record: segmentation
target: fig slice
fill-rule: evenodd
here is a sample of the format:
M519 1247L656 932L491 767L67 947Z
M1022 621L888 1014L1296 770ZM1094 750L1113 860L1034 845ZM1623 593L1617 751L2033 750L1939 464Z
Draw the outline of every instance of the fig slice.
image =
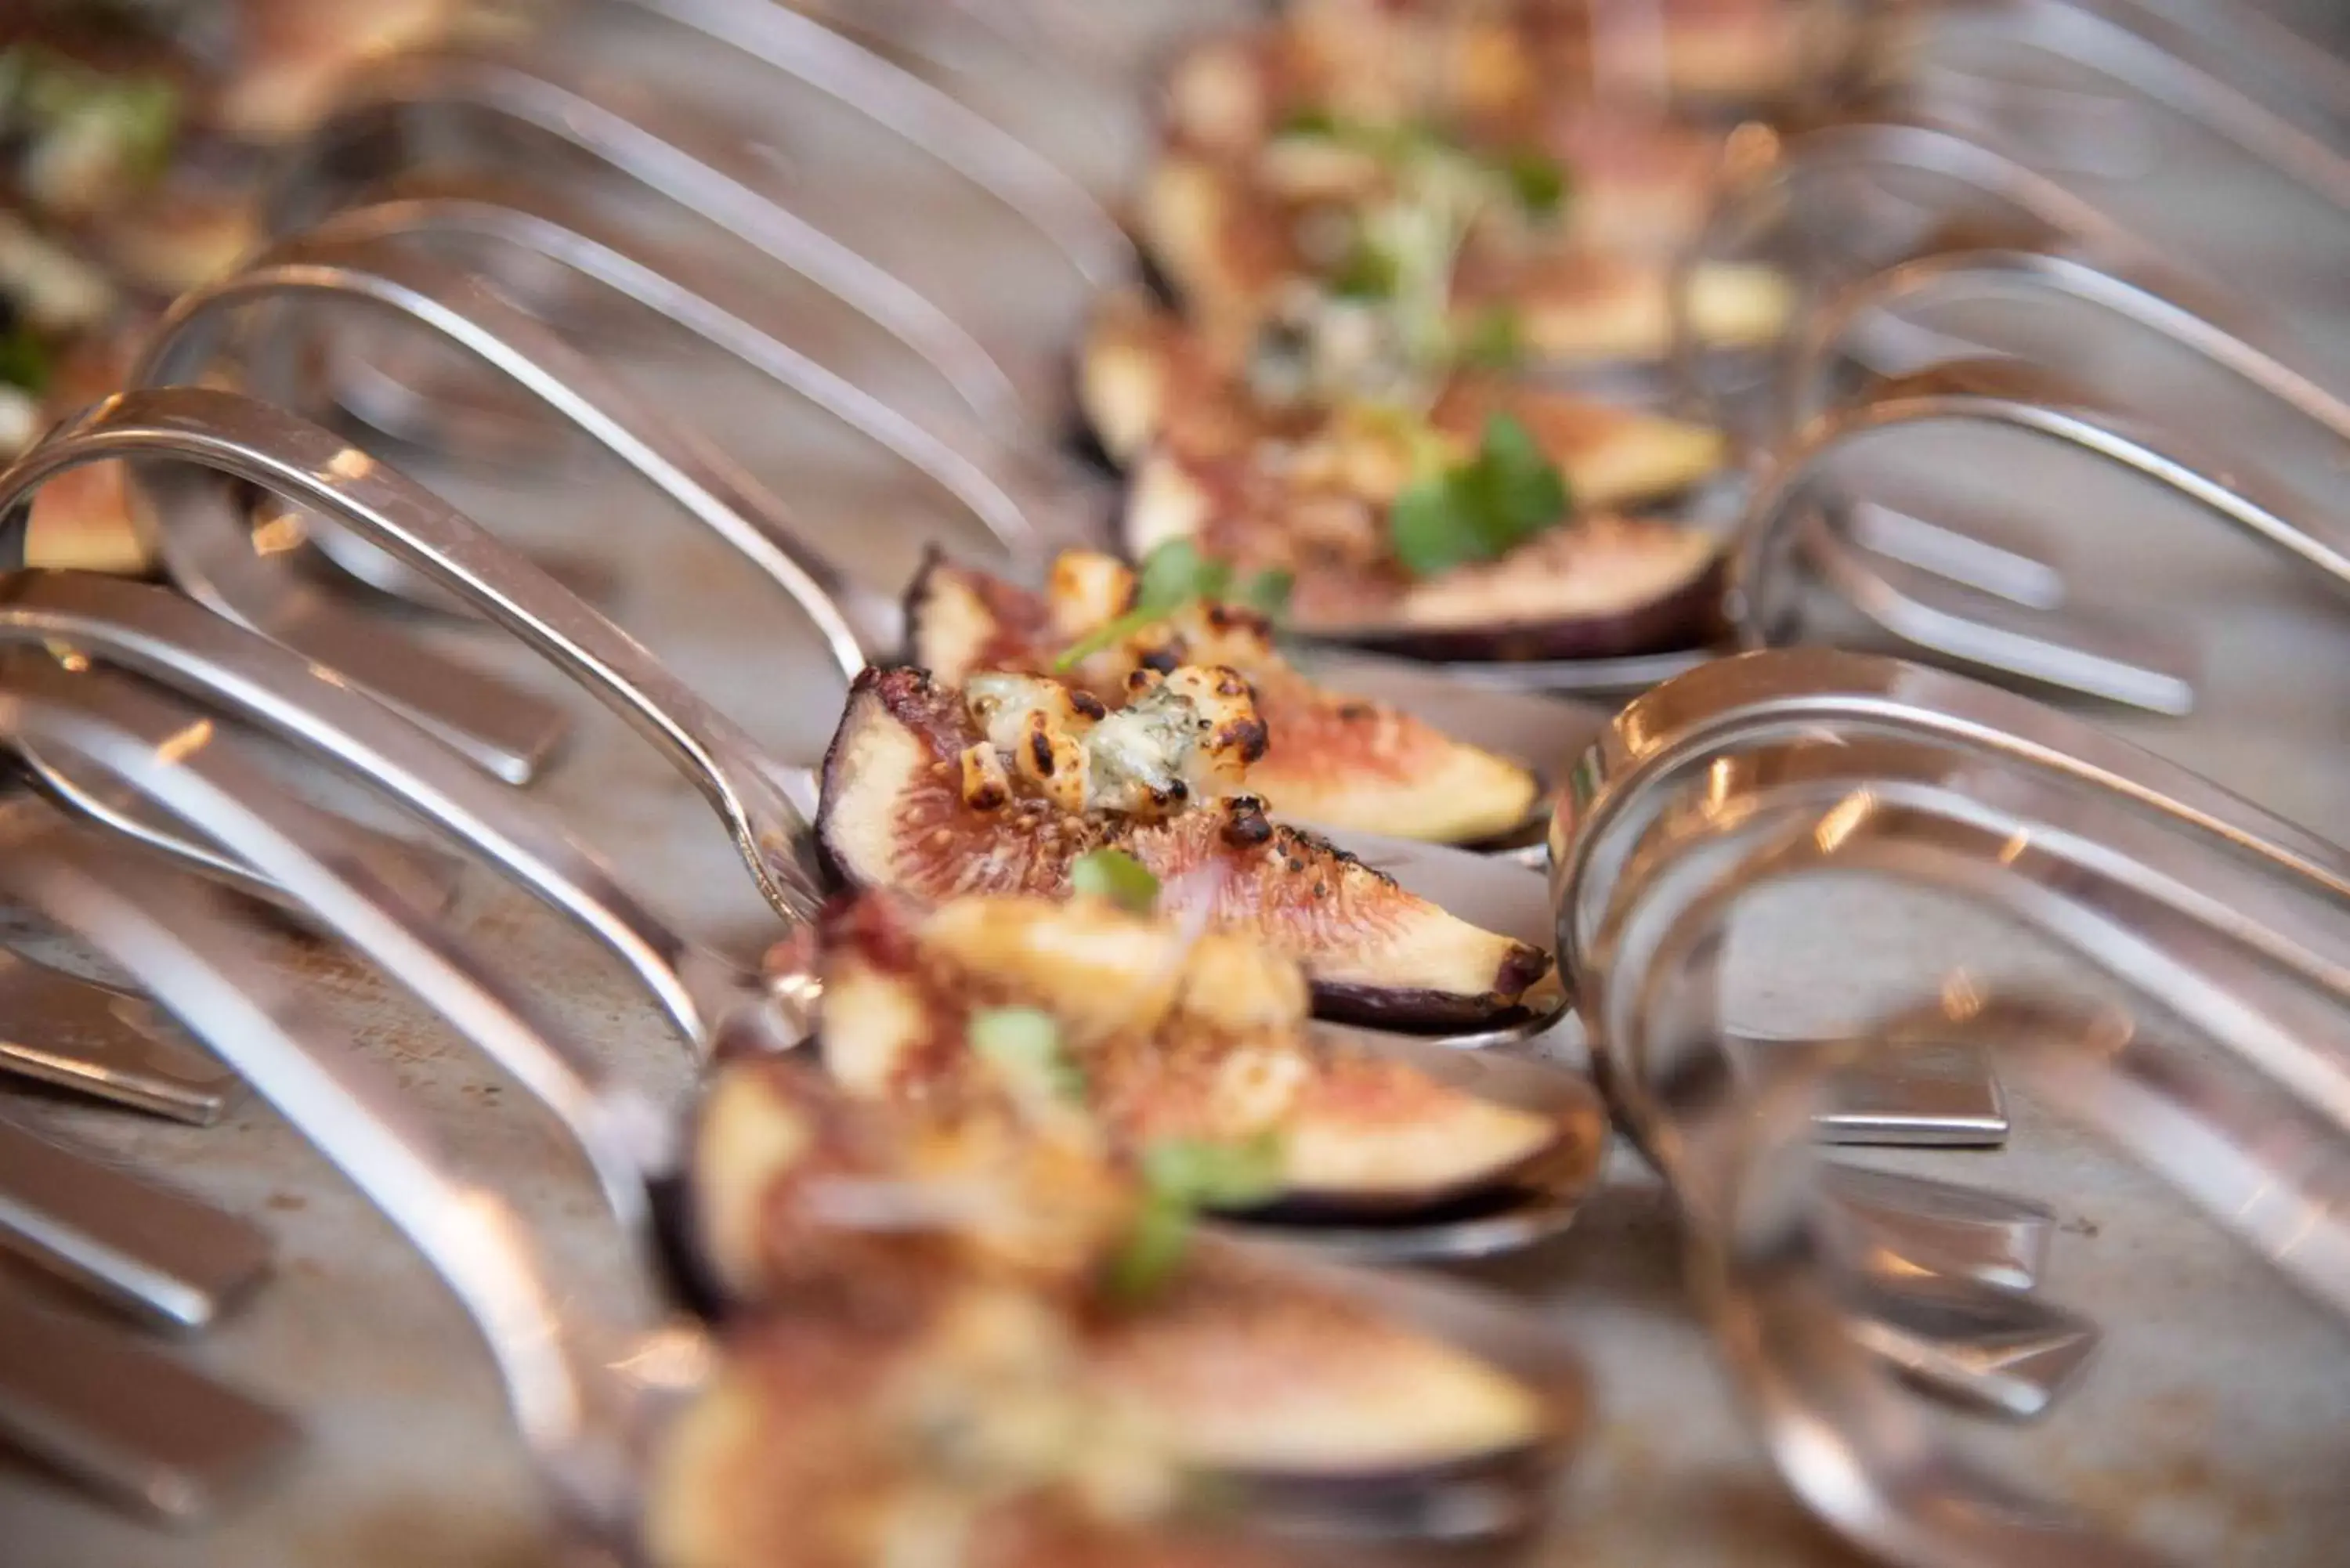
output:
M1247 380L1248 343L1219 343L1216 333L1132 296L1113 295L1090 315L1078 351L1077 403L1096 441L1115 466L1129 472L1160 438L1185 453L1225 455L1266 439L1292 442L1315 433L1315 411L1269 409L1255 402ZM1437 430L1472 441L1491 413L1506 412L1521 421L1564 474L1582 505L1596 508L1630 505L1679 494L1719 470L1727 454L1721 433L1709 426L1612 404L1535 380L1461 371L1447 379L1430 417ZM1579 332L1596 343L1628 321L1638 332L1670 333L1664 282L1627 267L1597 264L1553 269L1606 287L1603 295L1577 286L1534 297L1521 309L1522 328L1531 343L1565 342ZM1775 278L1728 274L1699 279L1693 303L1728 334L1775 336L1768 320Z
M856 1323L870 1335L920 1339L946 1309L981 1290L1024 1290L1027 1300L1051 1304L1072 1340L1063 1383L1114 1406L1129 1407L1181 1466L1245 1481L1300 1476L1412 1485L1541 1450L1563 1425L1539 1381L1493 1363L1435 1315L1391 1313L1367 1281L1205 1234L1192 1238L1168 1276L1139 1295L1120 1293L1111 1264L1139 1215L1140 1188L1120 1167L1028 1159L1011 1147L1025 1135L1069 1151L1079 1146L1044 1120L1017 1125L966 1100L929 1095L880 1103L848 1099L803 1063L766 1058L731 1066L705 1103L695 1138L695 1191L706 1237L746 1218L751 1222L723 1241L735 1303L759 1317ZM889 1188L944 1198L930 1226L859 1209L846 1199ZM1021 1210L1084 1217L1072 1225L1045 1220L1057 1238L1092 1243L1023 1253L1002 1241L1040 1224Z
M1211 662L1235 669L1249 680L1268 734L1265 753L1248 769L1248 786L1286 820L1428 842L1466 844L1497 839L1522 828L1540 804L1541 786L1534 773L1513 761L1461 742L1389 704L1327 691L1300 672L1277 652L1263 618L1238 606L1203 603L1172 611L1168 620L1082 660L1070 676L1113 706L1122 698L1126 674L1147 661ZM1109 558L1085 552L1066 552L1055 565L1045 594L949 562L934 551L907 592L910 661L952 685L983 670L1045 673L1075 640L1130 607L1132 575ZM1098 576L1112 580L1090 603L1067 585Z
M1509 1016L1550 963L1539 950L1467 924L1319 838L1266 819L1261 802L1248 795L1188 805L1154 820L1098 811L1071 811L1025 789L1013 789L989 809L967 799L963 763L983 739L961 694L917 668L869 669L859 674L823 766L817 838L838 875L854 886L897 889L932 904L965 892L1066 896L1075 861L1092 850L1115 847L1140 861L1166 888L1170 913L1198 910L1221 927L1251 936L1302 964L1324 1015L1388 1025L1440 1029L1487 1023Z
M1015 1293L961 1283L933 1294L921 1314L873 1321L835 1314L772 1312L732 1328L715 1373L659 1435L643 1519L650 1560L659 1568L863 1568L896 1559L897 1543L952 1530L952 1563L970 1568L1218 1568L1226 1563L1264 1568L1287 1560L1272 1547L1225 1533L1201 1536L1177 1518L1184 1473L1168 1444L1134 1417L1131 1398L1087 1373L1092 1355L1080 1334L1047 1303Z
M1314 274L1294 241L1301 223L1296 205L1256 185L1238 168L1175 153L1162 157L1146 177L1139 205L1141 234L1153 263L1190 317L1231 363L1283 296ZM1520 317L1524 347L1537 364L1558 368L1662 361L1676 347L1672 314L1673 245L1627 245L1571 235L1522 253L1487 254L1472 244L1462 259L1454 304L1471 324L1494 306L1508 305ZM1700 344L1744 348L1778 340L1797 306L1794 287L1781 273L1762 264L1703 261L1690 268L1691 326Z
M1138 556L1179 538L1245 571L1286 570L1295 576L1288 622L1300 634L1415 657L1474 660L1612 658L1703 646L1723 634L1722 560L1716 538L1667 519L1604 514L1582 516L1538 535L1494 562L1461 567L1426 582L1413 582L1393 561L1382 538L1384 504L1358 495L1285 495L1284 482L1237 472L1238 464L1201 465L1162 449L1146 459L1130 483L1123 525L1126 545ZM1311 509L1346 512L1347 554L1329 547L1297 520Z
M1341 100L1380 108L1399 119L1430 118L1503 139L1581 105L1558 84L1593 82L1602 69L1587 4L1465 8L1453 5L1398 5L1389 0L1290 0L1272 24L1247 32L1214 35L1180 51L1168 74L1162 131L1165 140L1206 153L1230 157L1249 152L1299 111ZM1840 10L1784 0L1667 0L1643 13L1642 68L1662 71L1661 85L1673 98L1711 106L1751 108L1792 92L1853 49L1856 25Z
M960 898L919 915L886 897L869 896L835 910L823 926L821 961L827 998L823 1052L828 1069L852 1092L872 1097L957 1098L1009 1091L997 1066L968 1045L971 1020L980 1007L1034 1007L1055 1021L1076 1085L1066 1096L1128 1152L1171 1141L1234 1147L1270 1137L1279 1147L1278 1189L1260 1201L1309 1211L1399 1214L1426 1210L1506 1183L1562 1138L1555 1119L1447 1085L1409 1064L1328 1045L1306 1033L1308 991L1296 966L1238 935L1211 931L1193 938L1170 920L1134 916L1096 898Z

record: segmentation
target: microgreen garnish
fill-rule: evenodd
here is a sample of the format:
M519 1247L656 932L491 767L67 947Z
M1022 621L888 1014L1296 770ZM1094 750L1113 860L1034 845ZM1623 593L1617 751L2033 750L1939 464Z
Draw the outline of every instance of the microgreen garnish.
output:
M1390 513L1390 540L1399 560L1414 577L1426 579L1467 564L1495 559L1565 517L1571 502L1565 480L1522 422L1506 413L1488 417L1477 453L1466 462L1421 472L1397 497Z
M1563 208L1568 191L1568 175L1561 162L1536 150L1521 147L1503 155L1496 165L1519 207L1530 217L1546 221L1555 218Z
M20 322L11 330L0 333L0 383L16 388L36 396L46 389L53 369L48 352L26 323Z
M1340 127L1337 118L1326 109L1308 106L1294 109L1282 120L1277 131L1278 135L1319 138L1329 138L1338 134Z
M1139 564L1134 607L1087 633L1053 659L1052 672L1065 673L1095 653L1122 642L1195 601L1237 600L1273 616L1284 607L1292 581L1286 573L1264 570L1239 582L1230 563L1203 556L1187 540L1172 540L1156 546Z
M1497 211L1534 223L1555 221L1570 194L1569 172L1555 159L1531 146L1492 151L1470 148L1426 122L1352 119L1317 109L1292 116L1284 128L1286 136L1320 139L1377 161L1385 178L1350 211L1351 233L1314 267L1326 309L1313 317L1332 340L1327 353L1316 352L1317 337L1277 368L1300 359L1333 397L1369 396L1430 407L1446 378L1461 365L1505 369L1517 364L1523 345L1514 317L1491 312L1464 326L1455 314L1456 272L1474 232Z
M1106 899L1132 913L1147 915L1154 911L1160 887L1158 877L1128 854L1110 847L1093 851L1078 858L1070 868L1073 890L1080 895Z
M1527 356L1522 320L1514 308L1505 304L1484 307L1459 333L1453 356L1457 363L1481 369L1503 371L1517 369Z
M1141 1158L1143 1197L1124 1247L1111 1262L1107 1283L1114 1296L1130 1302L1147 1299L1165 1284L1183 1261L1200 1211L1240 1210L1258 1205L1277 1195L1284 1183L1284 1151L1278 1135L1269 1131L1241 1144L1223 1144L1185 1139L1166 1140L1150 1146Z
M1042 1099L1081 1100L1086 1087L1083 1073L1066 1052L1058 1025L1050 1013L1030 1007L983 1008L972 1014L967 1036L972 1048L1006 1075L1021 1093L1034 1093Z
M47 135L103 137L112 150L116 167L140 182L151 182L164 171L176 140L183 109L179 87L159 77L114 77L36 46L19 46L0 52L0 125Z
M1394 253L1375 244L1367 235L1357 232L1344 258L1328 280L1329 291L1338 298L1367 301L1387 300L1395 297L1401 281L1402 267Z
M1536 148L1521 146L1496 152L1467 147L1435 126L1420 120L1383 121L1344 117L1320 107L1296 109L1280 124L1278 135L1332 141L1391 164L1415 159L1444 161L1489 176L1529 217L1548 220L1559 214L1571 190L1568 171L1557 159Z

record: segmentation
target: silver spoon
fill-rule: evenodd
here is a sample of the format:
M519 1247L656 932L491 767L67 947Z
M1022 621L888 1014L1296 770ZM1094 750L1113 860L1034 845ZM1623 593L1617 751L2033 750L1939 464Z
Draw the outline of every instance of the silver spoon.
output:
M2147 1563L2154 1561L1950 1451L1864 1368L1824 1284L1801 1148L1784 1134L1809 1091L1800 1075L1759 1107L1749 1098L1732 1106L1689 1066L1710 1051L1714 984L1696 965L1714 961L1721 921L1752 888L1871 876L1966 893L2070 949L2221 1046L2218 1053L2184 1053L2163 1038L2111 1023L2086 1028L2077 1010L2006 1019L2016 1067L2058 1103L2084 1115L2338 1314L2350 1315L2350 1235L2341 1222L2339 1195L2350 1179L2343 1100L2319 1085L2340 1077L2325 1021L2229 938L2100 887L1971 827L1918 822L1898 808L1841 835L1789 832L1729 868L1687 862L1651 882L1640 896L1664 941L1627 960L1623 1037L1651 1061L1703 1176L1715 1222L1700 1244L1734 1367L1789 1481L1841 1533L1891 1561L1923 1563Z
M426 1174L404 1154L390 1164L379 1164L386 1150L382 1107L369 1117L358 1115L362 1099L341 1092L351 1085L350 1067L332 1067L314 1043L297 1052L303 1073L276 1057L287 1038L279 1031L274 1037L250 1001L242 997L245 1015L229 1017L252 1042L237 1061L262 1091L287 1109L301 1107L297 1123L322 1137L324 1147L342 1153L362 1145L374 1150L364 1172L380 1203L397 1216L437 1212L437 1225L423 1227L424 1235L411 1222L411 1236L446 1270L452 1261L434 1241L481 1249L485 1238L459 1225L449 1204L460 1196L470 1199L462 1213L503 1215L503 1207L481 1192L457 1193L443 1181L435 1186L420 1179ZM1296 1261L1266 1254L1266 1264L1315 1286L1347 1286L1357 1300L1370 1300L1369 1291L1382 1292L1383 1310L1395 1310L1403 1319L1494 1358L1505 1370L1529 1376L1538 1366L1543 1379L1529 1386L1565 1403L1555 1407L1563 1420L1579 1420L1579 1381L1555 1348L1535 1353L1524 1326L1513 1326L1507 1314L1449 1286L1409 1286L1394 1298L1384 1298L1387 1283L1347 1283L1347 1279L1321 1269L1312 1272ZM547 1345L531 1353L517 1374L513 1347L500 1347L528 1433L544 1456L549 1434L563 1434L565 1446L588 1432L579 1428L581 1371L563 1348L571 1344L577 1316L567 1312L528 1326L501 1313L484 1318L484 1329L504 1324L515 1331L547 1336ZM184 784L164 778L170 766L152 766L146 735L138 738L82 709L66 706L16 686L0 703L18 724L41 724L56 742L85 745L100 762L117 762L175 802L187 802L205 820L228 820L218 799L198 800ZM1432 1479L1420 1499L1425 1510L1400 1516L1386 1507L1367 1519L1361 1497L1347 1508L1326 1503L1308 1512L1311 1526L1383 1535L1420 1535L1456 1511L1444 1506L1449 1500L1492 1499L1495 1488L1516 1488L1519 1493L1546 1493L1555 1469L1542 1466L1510 1465L1478 1476ZM45 908L73 924L120 960L130 962L172 1006L186 1009L192 988L175 983L186 977L182 949L161 974L150 925L130 942L123 942L120 905L103 912L103 919L90 919L88 903L58 897L58 880L45 867L11 878L35 896L45 896ZM484 971L443 937L437 940L447 972L425 993L479 1040L472 1010L460 998L497 989ZM665 1330L671 1366L697 1362L702 1335L682 1323ZM522 1397L524 1383L545 1389L569 1389L561 1398L548 1398L543 1407L567 1418L547 1428L528 1419L535 1402ZM393 947L387 940L398 926L414 929L417 923L388 909L376 909L381 953ZM1522 1505L1515 1510L1488 1511L1488 1519L1515 1528L1540 1512ZM606 1124L599 1138L602 1149L589 1149L606 1159L623 1159L613 1126ZM194 993L207 1002L225 985L225 976L211 976ZM224 935L214 926L203 933L203 943L217 951ZM548 1056L576 1059L566 1047L539 1039ZM331 1076L338 1089L329 1099L320 1092L322 1076ZM497 1296L513 1303L513 1267L507 1267L507 1284ZM207 1027L207 1015L191 1010L192 1027ZM536 1287L527 1299L550 1308L544 1292ZM451 1283L475 1283L481 1275L462 1273ZM332 1110L317 1119L302 1114L309 1109ZM627 1204L625 1213L644 1214L642 1204ZM1516 1335L1516 1345L1504 1345L1496 1335ZM400 1140L411 1155L420 1147L411 1140ZM507 1242L519 1247L519 1234L507 1234ZM203 764L215 767L220 759L208 756ZM120 898L122 883L107 889ZM611 1429L603 1429L600 1441L611 1439ZM289 1094L289 1078L302 1086ZM397 1170L400 1182L384 1180ZM221 1023L220 1013L213 1013L213 1028ZM607 1381L598 1392L613 1392ZM1466 1337L1476 1337L1477 1345L1466 1345ZM597 1427L608 1418L597 1414ZM1401 1494L1386 1501L1400 1503ZM75 893L87 892L87 881Z
M179 446L203 461L276 491L297 504L335 511L344 523L466 595L649 733L713 802L771 903L788 920L803 919L813 907L802 872L816 789L812 774L779 763L660 670L639 646L511 552L501 550L408 483L317 429L250 401L212 401L223 395L186 389L129 395L68 425L14 471L19 488L57 469L131 451ZM1494 905L1520 911L1515 923L1530 932L1538 928L1539 876L1466 853L1342 835L1340 845L1382 863L1410 890L1448 900L1468 919ZM203 525L219 512L196 497L218 481L182 472L171 480L141 475L140 483L176 485L181 493L158 502L158 514L175 519L174 539L184 569L203 575L195 561L234 557L237 540ZM1537 1009L1504 1026L1510 1035L1540 1027L1548 1015ZM350 488L363 483L380 503L369 508L349 501ZM847 619L836 612L831 622L847 637ZM816 586L804 575L795 579L811 594Z

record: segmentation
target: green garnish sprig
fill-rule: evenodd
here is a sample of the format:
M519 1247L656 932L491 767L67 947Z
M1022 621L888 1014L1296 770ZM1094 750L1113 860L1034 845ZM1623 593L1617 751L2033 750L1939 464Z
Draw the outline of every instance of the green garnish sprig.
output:
M1276 570L1263 571L1239 580L1231 563L1202 556L1189 540L1170 540L1157 546L1139 563L1134 607L1078 639L1054 659L1050 668L1055 674L1066 673L1095 653L1120 643L1196 602L1228 601L1243 603L1268 615L1278 615L1285 606L1293 581L1289 574Z
M1469 148L1426 120L1379 121L1338 115L1326 109L1304 108L1291 114L1279 126L1276 135L1330 140L1394 166L1413 160L1444 160L1472 166L1492 181L1528 217L1547 222L1562 213L1572 188L1568 171L1560 161L1537 148L1520 146L1492 152Z
M114 77L36 45L20 44L0 51L0 130L11 128L40 134L97 134L106 138L122 171L142 184L153 183L166 171L176 143L184 109L181 89L170 80L155 76Z
M1530 222L1548 223L1559 217L1570 192L1566 170L1537 150L1519 148L1491 154L1467 149L1423 124L1364 122L1315 111L1293 117L1284 130L1286 135L1327 139L1374 156L1390 171L1392 189L1355 213L1351 242L1321 285L1332 298L1376 313L1422 388L1422 403L1432 400L1440 379L1461 367L1514 369L1523 356L1523 336L1516 314L1505 306L1489 309L1464 325L1455 317L1455 273L1471 232L1486 213L1504 205Z
M1066 1050L1058 1023L1050 1013L1033 1007L1011 1006L978 1009L972 1016L967 1037L972 1049L1003 1074L1016 1094L1047 1102L1082 1102L1087 1087L1084 1073Z
M28 323L21 319L12 327L0 333L0 383L36 397L46 390L55 370L50 353Z
M1284 1147L1278 1134L1269 1130L1243 1143L1226 1144L1188 1139L1165 1140L1145 1149L1141 1161L1143 1197L1123 1249L1110 1261L1107 1286L1115 1299L1130 1303L1146 1301L1159 1292L1182 1264L1201 1211L1233 1211L1261 1205L1279 1194L1285 1182Z
M1521 421L1505 412L1488 416L1476 453L1465 462L1448 465L1421 457L1417 476L1396 496L1389 516L1390 543L1398 559L1413 577L1425 581L1462 566L1496 559L1568 516L1572 500L1565 479Z
M1159 879L1130 854L1113 848L1104 848L1089 852L1074 862L1071 868L1071 887L1076 894L1102 898L1132 914L1147 916L1154 912L1160 889Z

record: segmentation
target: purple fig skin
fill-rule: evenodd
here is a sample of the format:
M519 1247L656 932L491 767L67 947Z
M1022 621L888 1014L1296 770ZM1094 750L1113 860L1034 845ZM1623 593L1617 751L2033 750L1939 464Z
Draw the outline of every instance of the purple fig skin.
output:
M850 887L894 883L880 868L897 853L880 846L898 839L896 803L937 794L937 782L920 772L900 778L875 779L859 749L877 724L894 724L920 738L935 758L940 745L962 745L959 699L917 670L861 671L825 761L816 830L820 853L829 875ZM1515 998L1550 971L1550 958L1536 949L1480 932L1494 951L1489 973L1461 974L1458 989L1408 983L1382 987L1358 979L1315 980L1316 1012L1323 1016L1402 1029L1450 1030L1516 1020L1525 1012ZM1311 834L1263 821L1255 802L1230 801L1196 808L1216 818L1187 832L1222 832L1231 807L1252 807L1254 833L1243 849L1226 836L1217 855L1242 857L1247 877L1292 877L1312 882L1316 898L1329 887L1339 897L1393 901L1388 920L1428 919L1458 933L1468 929L1393 885L1393 880ZM1056 872L1049 842L1062 831L1061 819L1037 820L1025 828L1011 826L1027 854L1015 876L1035 880L1005 885L995 890L1050 893ZM1168 844L1167 828L1069 818L1072 849L1107 843L1152 862L1152 844ZM1361 973L1377 948L1341 944L1319 961L1301 953L1311 979L1317 963L1336 957L1340 973ZM956 838L989 831L951 805L932 830ZM1348 929L1350 943L1375 940L1383 921ZM869 793L885 786L891 791L892 810L878 811ZM853 792L866 792L853 809L844 805Z
M1718 556L1704 571L1661 597L1618 611L1544 621L1478 628L1417 628L1405 626L1327 628L1299 626L1304 634L1376 651L1435 661L1513 662L1607 659L1679 650L1712 645L1727 637L1730 626L1723 609L1728 565Z

